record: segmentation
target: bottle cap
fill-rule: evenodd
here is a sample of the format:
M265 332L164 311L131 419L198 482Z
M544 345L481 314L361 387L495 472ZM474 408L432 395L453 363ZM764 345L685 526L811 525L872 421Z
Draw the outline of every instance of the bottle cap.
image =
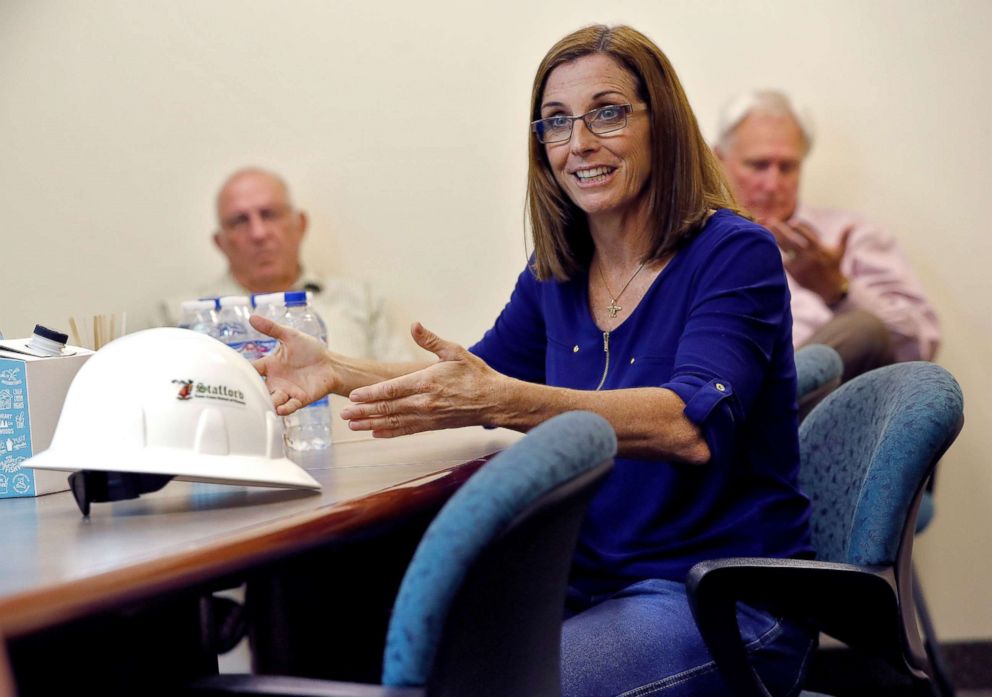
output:
M261 293L253 295L253 302L256 307L267 305L278 304L283 302L283 293L278 292L276 293Z
M250 305L250 299L246 296L224 296L219 299L219 307L246 306Z
M33 333L36 335L64 345L68 340L68 335L48 328L36 323Z
M28 346L43 355L56 356L61 355L63 349L68 339L68 335L45 327L42 325L36 325L34 329L33 335L29 341Z
M215 302L212 300L190 300L182 302L181 307L184 312L195 312L215 308Z
M289 307L305 305L307 304L307 293L304 291L291 291L284 294L286 307Z

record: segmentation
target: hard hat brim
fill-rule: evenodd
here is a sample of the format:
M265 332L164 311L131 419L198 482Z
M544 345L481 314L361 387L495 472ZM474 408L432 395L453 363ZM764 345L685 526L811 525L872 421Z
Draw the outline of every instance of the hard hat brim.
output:
M272 459L265 457L196 454L184 449L148 447L137 453L133 451L121 452L102 450L98 455L75 452L70 455L49 449L23 462L23 466L37 469L69 471L86 470L174 475L177 479L234 485L308 489L320 489L321 485L305 470L287 458Z

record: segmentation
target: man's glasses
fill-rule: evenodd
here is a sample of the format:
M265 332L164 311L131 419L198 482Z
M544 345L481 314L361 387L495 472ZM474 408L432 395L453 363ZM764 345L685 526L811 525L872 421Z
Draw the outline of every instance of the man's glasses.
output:
M540 143L545 144L563 142L570 139L575 121L581 118L592 133L599 135L621 130L627 126L628 116L634 110L630 103L620 105L610 105L597 108L579 116L557 115L533 121L531 125L532 129Z
M222 222L222 227L226 230L233 233L245 233L249 231L251 227L251 216L247 212L230 217ZM292 210L287 207L280 207L276 208L263 208L258 211L258 215L263 223L272 223L279 222L285 218Z

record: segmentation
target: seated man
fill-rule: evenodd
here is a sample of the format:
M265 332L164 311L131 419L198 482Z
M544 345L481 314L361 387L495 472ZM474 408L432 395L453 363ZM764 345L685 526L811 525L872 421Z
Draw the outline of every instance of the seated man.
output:
M940 340L938 320L919 282L893 236L849 211L807 206L798 202L801 166L813 143L811 128L783 94L769 90L745 94L732 101L722 113L715 151L722 163L739 202L774 235L782 251L792 295L793 344L824 343L839 351L845 366L843 380L894 361L932 360Z
M213 236L214 243L228 260L228 271L214 282L203 284L181 296L164 301L160 306L161 324L176 326L182 301L201 297L304 290L312 291L312 306L328 326L328 344L332 351L384 361L407 361L411 352L407 343L389 325L381 300L364 284L343 278L318 276L303 268L299 258L300 246L307 228L308 219L305 213L293 206L287 184L275 174L257 168L247 168L235 172L225 181L217 196L218 229Z

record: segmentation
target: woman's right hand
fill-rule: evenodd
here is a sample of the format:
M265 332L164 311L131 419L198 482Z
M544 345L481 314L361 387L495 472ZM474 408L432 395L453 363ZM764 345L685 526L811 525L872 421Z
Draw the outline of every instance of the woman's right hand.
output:
M281 416L290 414L310 403L319 400L333 391L338 381L332 360L326 348L319 340L289 327L284 326L257 315L251 315L250 324L260 332L276 339L278 343L277 349L265 357L253 362L254 367L264 377L277 413Z

